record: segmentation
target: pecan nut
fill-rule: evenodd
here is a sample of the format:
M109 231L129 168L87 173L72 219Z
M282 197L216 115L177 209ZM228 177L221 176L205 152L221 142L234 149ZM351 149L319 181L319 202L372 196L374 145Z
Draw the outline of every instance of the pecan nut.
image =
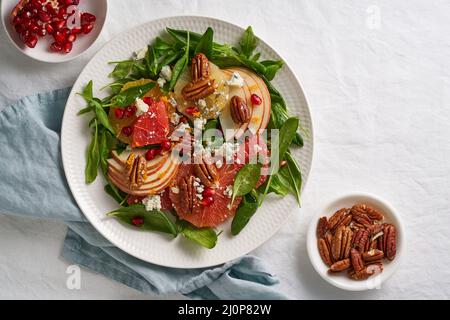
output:
M383 268L382 264L381 264L375 263L377 264L371 264L363 268L362 270L354 272L349 274L352 279L357 280L364 280L368 278L373 275L378 274L382 272Z
M386 230L385 228L386 232L384 235L385 239L386 237L384 250L387 259L392 261L395 257L396 253L396 230L394 226L390 224L388 224Z
M345 227L339 227L336 231L336 232L332 239L331 246L331 251L334 261L338 261L341 255L341 251L343 238L343 234L345 229Z
M317 238L321 238L325 237L325 236L328 231L328 222L327 217L320 217L317 225L316 234Z
M373 249L371 250L363 253L362 256L364 262L369 262L381 260L384 256L384 255L383 251L377 249Z
M349 258L347 258L336 262L330 266L330 271L333 272L338 272L343 271L350 268L351 267L351 263Z
M182 203L183 206L186 211L192 213L194 206L195 198L195 194L194 183L195 179L194 176L190 175L191 176L184 176L179 186Z
M207 162L203 157L200 159L200 163L196 164L194 164L194 171L195 175L199 178L203 185L212 188L216 186L218 178L218 173L216 168L214 164Z
M353 231L348 227L344 227L343 238L340 256L341 260L342 259L348 258L350 254L351 244L352 246Z
M318 247L319 253L323 261L327 266L331 266L332 265L332 261L328 244L327 244L325 239L321 238L319 238L318 241Z
M127 178L128 185L131 190L136 189L143 185L145 179L146 173L146 159L142 156L131 153L128 157L126 162Z
M344 208L343 208L334 213L329 219L328 221L329 223L329 229L331 230L335 229L335 228L337 225L344 217L348 212L348 209Z
M183 98L187 101L193 101L201 99L206 97L210 95L215 91L216 87L214 79L206 78L208 79L200 79L199 81L193 82L188 83L182 90Z
M341 226L347 226L351 223L352 219L352 215L351 214L347 214L343 216L343 217L336 225L333 229L334 230Z
M236 124L242 124L246 123L250 120L251 116L250 110L245 101L240 97L235 95L231 98L230 105L231 116L233 120Z
M363 269L364 267L364 263L362 259L361 253L357 250L353 248L350 253L351 261L353 268L356 272L357 272Z
M353 247L361 251L364 251L366 244L369 240L369 234L367 230L363 229L358 229L355 234L353 240Z
M191 68L191 73L192 81L195 82L199 81L201 79L208 79L210 76L210 67L208 58L202 53L199 53L192 58L191 63L192 61Z

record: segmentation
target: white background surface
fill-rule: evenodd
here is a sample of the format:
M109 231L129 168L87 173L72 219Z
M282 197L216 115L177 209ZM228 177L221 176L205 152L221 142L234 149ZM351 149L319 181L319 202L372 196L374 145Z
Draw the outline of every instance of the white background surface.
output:
M257 0L197 1L191 0L131 1L110 0L109 20L100 42L79 59L64 65L51 65L35 62L19 54L7 40L3 29L0 33L0 106L5 105L21 96L71 85L85 64L100 45L125 28L156 18L173 15L194 14L216 17L243 26L252 25L256 33L275 48L298 75L308 96L315 126L315 157L310 178L303 197L303 208L295 213L278 234L254 253L264 259L271 270L281 278L280 290L295 298L305 299L318 298L387 299L450 298L450 255L448 248L450 241L450 178L450 93L450 41L447 34L450 27L450 3L444 0L350 1L277 1ZM390 201L401 213L407 233L407 248L402 267L380 289L361 293L344 292L327 284L313 270L306 255L305 236L309 222L320 214L317 210L335 196L352 190L372 192ZM81 290L68 290L65 283L67 263L58 257L65 231L63 224L0 215L0 298L153 298L83 270Z

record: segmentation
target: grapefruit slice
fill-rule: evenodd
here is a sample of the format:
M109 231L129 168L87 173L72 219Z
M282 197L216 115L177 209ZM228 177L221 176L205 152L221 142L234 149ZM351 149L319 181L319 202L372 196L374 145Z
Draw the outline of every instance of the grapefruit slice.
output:
M166 137L169 132L169 124L165 104L161 101L156 102L149 106L148 112L137 118L133 125L133 131L131 141L131 147L140 147L152 144L158 144L162 142Z

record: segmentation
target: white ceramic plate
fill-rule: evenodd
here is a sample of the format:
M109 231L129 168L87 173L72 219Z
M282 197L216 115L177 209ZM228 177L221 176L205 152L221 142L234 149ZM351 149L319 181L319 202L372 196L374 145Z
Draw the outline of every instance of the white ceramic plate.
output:
M56 53L49 50L49 46L51 43L53 38L47 35L46 37L40 38L35 48L29 48L20 40L19 36L10 22L10 14L12 10L19 1L20 0L1 0L1 17L3 26L10 40L17 49L24 54L36 60L51 63L58 63L72 60L76 58L92 46L98 38L105 23L107 15L107 0L88 1L84 0L80 1L78 8L82 11L90 12L96 15L96 20L94 28L88 35L80 35L74 43L72 51L67 54Z
M247 226L238 236L234 237L230 234L230 221L218 227L223 231L215 248L209 250L188 242L180 236L174 240L163 234L133 230L113 219L105 217L105 213L115 209L118 204L103 191L104 180L99 177L91 186L84 183L85 151L91 137L87 125L88 117L79 117L75 115L85 104L82 98L76 95L92 78L95 90L94 94L100 96L107 95L97 90L112 80L107 76L114 67L107 62L129 59L133 52L146 46L167 27L203 32L210 26L214 29L214 37L216 41L236 44L244 29L220 20L202 17L185 16L166 18L146 23L123 33L114 38L101 49L86 66L75 83L66 106L62 127L62 154L65 173L72 192L79 206L89 220L98 231L115 245L130 254L143 260L160 265L181 268L195 268L216 265L236 258L253 250L270 238L288 219L292 212L299 210L294 197L288 196L283 199L269 196ZM289 66L285 65L273 83L281 91L292 113L300 117L302 126L309 132L309 138L305 140L305 146L294 155L300 163L305 183L309 173L312 159L313 145L312 124L307 102L299 83ZM259 49L265 59L280 59L277 53L262 40Z
M384 200L374 195L366 193L355 193L342 196L332 201L320 211L317 211L321 214L313 218L308 229L307 240L307 249L309 257L314 268L324 280L337 287L345 290L354 291L359 291L373 289L380 289L383 282L389 278L395 271L399 265L405 250L405 233L398 212ZM383 260L383 272L378 275L374 276L362 281L356 281L347 277L346 272L332 275L328 275L328 268L323 262L318 251L316 234L317 222L320 216L325 216L329 217L338 210L342 208L349 208L358 203L363 203L371 206L385 214L385 222L391 223L396 227L397 233L397 250L395 259L393 261Z

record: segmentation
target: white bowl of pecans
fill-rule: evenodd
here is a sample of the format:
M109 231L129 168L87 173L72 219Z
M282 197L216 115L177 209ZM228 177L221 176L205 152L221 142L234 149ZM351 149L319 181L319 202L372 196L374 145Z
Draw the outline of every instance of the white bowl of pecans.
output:
M371 194L360 193L342 196L330 203L320 212L321 216L313 219L308 230L307 241L307 250L312 264L315 269L326 281L339 288L352 291L359 291L371 289L380 289L383 282L393 274L400 262L400 257L404 251L404 233L397 211L385 201Z

